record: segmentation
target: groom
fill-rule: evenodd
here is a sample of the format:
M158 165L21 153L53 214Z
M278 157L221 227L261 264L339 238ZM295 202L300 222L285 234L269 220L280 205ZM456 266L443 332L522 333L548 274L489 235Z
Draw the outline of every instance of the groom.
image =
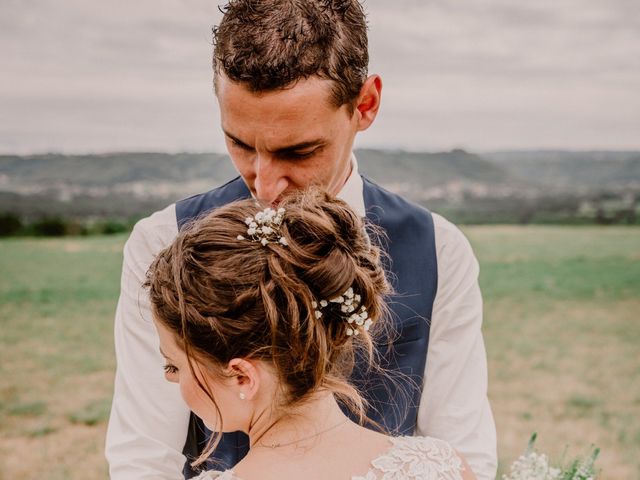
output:
M350 204L355 211L385 229L388 238L383 244L387 250L398 296L390 302L398 335L393 351L383 350L385 366L407 375L402 396L381 379L356 369L354 379L372 404L371 417L394 432L435 436L449 441L467 460L479 479L494 479L496 471L496 431L487 396L487 365L482 332L482 301L478 285L478 264L464 235L450 222L384 190L358 174L358 164L352 152L355 136L374 122L380 105L382 85L379 75L367 75L368 53L365 16L358 0L234 0L226 8L223 20L215 32L214 79L228 151L240 177L207 193L183 200L138 222L125 246L121 291L115 322L115 344L118 365L106 449L112 479L176 479L182 475L186 454L192 455L205 441L206 428L191 416L174 385L163 380L161 357L145 291L141 287L153 256L171 242L186 221L208 210L239 198L253 197L272 204L289 191L318 183ZM245 445L241 433L225 435L218 454L222 460L232 464L242 457Z

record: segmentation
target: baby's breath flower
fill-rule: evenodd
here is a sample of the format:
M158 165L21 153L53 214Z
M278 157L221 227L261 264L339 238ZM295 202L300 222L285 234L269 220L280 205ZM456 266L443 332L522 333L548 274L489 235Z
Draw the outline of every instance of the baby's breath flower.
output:
M595 480L594 464L595 460L599 453L599 449L595 449L591 455L585 460L580 461L576 460L567 468L556 467L551 465L547 456L539 453L535 450L534 446L537 434L533 434L530 441L526 452L522 455L512 464L508 475L503 475L502 480Z
M256 213L254 217L248 217L244 220L247 227L247 234L251 241L258 242L264 246L273 241L283 246L288 246L287 239L279 234L279 229L283 220L283 216L285 212L285 208L279 208L277 212L270 207ZM236 240L245 240L245 236L238 235Z
M345 315L343 317L350 326L346 330L347 336L355 336L359 334L361 329L355 327L362 327L362 330L368 331L373 322L371 319L368 319L368 313L365 306L360 306L360 302L361 296L354 293L353 287L349 287L349 289L341 295L331 299L328 301L323 299L319 301L319 308L317 301L312 303L313 308L316 313L316 318L319 318L320 309L327 307L329 303L335 303L340 305L340 312ZM360 310L356 313L353 313L359 306Z

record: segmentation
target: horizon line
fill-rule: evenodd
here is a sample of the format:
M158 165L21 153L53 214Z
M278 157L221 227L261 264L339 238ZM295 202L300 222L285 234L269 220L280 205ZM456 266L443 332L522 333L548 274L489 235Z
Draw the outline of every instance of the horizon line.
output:
M394 153L399 152L415 154L420 153L431 154L461 152L476 154L558 153L640 153L640 147L615 149L611 148L557 148L553 147L523 148L473 149L462 147L454 147L446 149L419 149L396 146L363 146L352 149L355 151L369 150ZM106 156L115 155L140 154L178 155L182 154L193 155L204 155L211 154L228 156L228 151L185 149L166 150L138 149L134 148L127 150L101 150L90 151L74 150L68 151L52 149L48 150L35 150L28 152L12 151L0 149L0 156L16 156L20 157L53 155L68 156Z

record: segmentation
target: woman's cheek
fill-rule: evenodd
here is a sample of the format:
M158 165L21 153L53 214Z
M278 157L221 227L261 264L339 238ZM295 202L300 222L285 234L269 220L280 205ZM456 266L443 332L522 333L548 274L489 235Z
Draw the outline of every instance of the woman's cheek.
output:
M196 387L191 379L187 379L180 382L180 388L181 394L186 404L195 412L198 406L197 403L197 396Z
M211 430L214 430L217 420L216 411L210 400L193 379L189 379L191 380L186 382L181 382L180 386L182 396L185 402L194 413L205 422L206 426Z

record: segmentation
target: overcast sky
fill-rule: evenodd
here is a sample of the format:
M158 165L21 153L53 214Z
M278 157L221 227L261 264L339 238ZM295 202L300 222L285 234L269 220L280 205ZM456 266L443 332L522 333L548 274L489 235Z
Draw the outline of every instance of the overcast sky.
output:
M443 150L460 147L475 151L507 149L640 149L640 2L636 0L539 0L528 2L513 0L367 0L370 28L371 73L379 73L384 81L382 109L374 126L358 137L357 146L419 150ZM0 0L0 153L59 151L74 153L134 150L171 151L225 151L211 84L211 27L219 21L218 1L190 0Z

